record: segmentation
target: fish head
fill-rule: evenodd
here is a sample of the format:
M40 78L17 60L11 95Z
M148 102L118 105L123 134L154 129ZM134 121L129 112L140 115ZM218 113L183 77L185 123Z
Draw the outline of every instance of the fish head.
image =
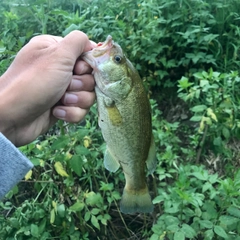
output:
M112 37L109 35L105 42L100 42L95 48L90 51L86 52L82 55L82 59L88 63L93 69L93 73L97 86L100 90L103 93L109 97L116 100L120 100L126 97L131 89L132 82L131 75L134 69L130 61L126 57L123 52L121 47L113 41Z

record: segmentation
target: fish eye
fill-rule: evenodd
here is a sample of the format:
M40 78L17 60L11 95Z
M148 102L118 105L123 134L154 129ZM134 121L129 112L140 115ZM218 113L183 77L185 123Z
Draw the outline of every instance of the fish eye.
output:
M122 57L118 55L114 56L114 59L116 63L120 63L122 59Z

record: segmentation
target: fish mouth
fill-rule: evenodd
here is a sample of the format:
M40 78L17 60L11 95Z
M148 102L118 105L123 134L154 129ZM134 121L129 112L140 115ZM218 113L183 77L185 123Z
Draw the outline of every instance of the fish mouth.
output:
M98 58L102 56L112 48L114 43L111 35L108 35L108 36L105 42L100 42L98 43L96 48L94 48L90 51L86 52L81 55L81 58L85 61L94 69L96 69L98 62L97 63L96 58Z

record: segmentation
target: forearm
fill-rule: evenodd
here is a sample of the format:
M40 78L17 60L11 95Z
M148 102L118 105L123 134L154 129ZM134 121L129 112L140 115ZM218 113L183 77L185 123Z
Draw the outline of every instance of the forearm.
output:
M29 159L26 158L13 144L0 133L0 199L3 198L6 193L11 190L11 188L15 186L25 175L33 166Z

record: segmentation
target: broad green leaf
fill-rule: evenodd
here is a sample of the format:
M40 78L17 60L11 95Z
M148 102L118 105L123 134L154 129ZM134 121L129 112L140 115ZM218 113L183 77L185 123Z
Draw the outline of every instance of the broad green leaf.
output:
M34 237L39 237L39 229L37 225L33 224L31 224L31 235Z
M190 175L192 175L199 179L200 180L206 181L208 178L209 177L207 172L205 171L201 172L194 172Z
M65 209L65 205L63 204L59 204L57 207L57 212L59 216L63 218L64 217L66 212Z
M219 219L222 224L225 225L232 225L238 222L240 222L240 219L232 216L226 215L221 215Z
M236 217L240 219L240 209L234 206L230 206L227 210L227 212L231 215Z
M189 83L188 78L184 77L182 77L181 80L178 81L179 85L177 86L183 89L186 89L192 85L193 85L193 83Z
M77 202L70 207L69 210L74 211L74 212L83 210L85 205L83 202L78 202L80 201Z
M75 150L78 155L82 155L86 156L86 155L90 154L90 151L86 148L84 146L78 145L80 146L76 146L75 149Z
M154 203L152 204L156 204L164 201L165 197L162 195L158 195L160 196L155 197L152 202Z
M79 176L81 176L82 172L82 168L83 162L82 157L78 155L75 155L69 160L71 169Z
M209 229L213 227L213 223L211 221L207 220L199 220L200 227L201 226L205 228Z
M230 137L230 132L228 128L224 127L223 126L222 132L223 136L227 139L231 138Z
M58 150L67 146L69 142L70 141L68 136L66 135L62 135L64 136L60 136L55 140L54 140L52 144L51 149L56 150Z
M100 212L100 209L96 208L94 208L91 210L91 214L96 215Z
M79 140L83 140L82 139L89 134L89 130L87 129L81 129L79 130L78 131L74 136Z
M66 28L63 32L64 37L65 36L74 30L79 30L79 26L75 24L71 24L70 26Z
M98 220L93 214L91 217L91 222L93 225L95 227L100 230L100 226L98 222Z
M219 236L225 239L229 238L228 237L228 236L225 231L221 226L216 226L218 225L214 226L214 232Z
M201 72L197 72L193 74L193 76L200 79L204 77L203 76Z
M184 224L183 223L181 230L182 231L184 232L186 237L189 238L193 238L197 235L195 231L190 225Z
M214 138L213 144L216 146L221 146L222 145L222 141L221 137L218 137Z
M212 184L208 182L206 182L202 187L202 191L203 193L209 189L213 188Z
M89 221L89 220L91 216L90 212L89 211L87 212L86 213L84 217L85 222Z
M201 121L203 116L202 115L200 116L194 115L194 116L190 118L190 121L198 122Z
M175 232L174 235L174 240L185 240L185 234L183 232L179 231L177 232Z
M207 109L207 106L205 105L196 105L198 106L193 106L195 107L191 108L191 111L195 112L199 112L197 113L202 112Z
M42 234L46 228L47 218L43 218L39 225L39 234Z
M203 239L208 240L212 240L214 236L214 233L212 229L210 229L204 232L204 234L205 238Z
M97 205L95 204L101 203L103 199L102 198L100 194L98 192L97 194L93 192L90 192L85 195L86 197L86 204L92 206Z
M209 86L209 81L207 80L201 80L200 82L200 86L203 87Z
M172 232L176 232L180 229L179 228L178 224L171 224L173 225L168 225L167 227L167 231L168 230Z
M154 233L150 238L149 240L159 240L160 239L159 235Z

